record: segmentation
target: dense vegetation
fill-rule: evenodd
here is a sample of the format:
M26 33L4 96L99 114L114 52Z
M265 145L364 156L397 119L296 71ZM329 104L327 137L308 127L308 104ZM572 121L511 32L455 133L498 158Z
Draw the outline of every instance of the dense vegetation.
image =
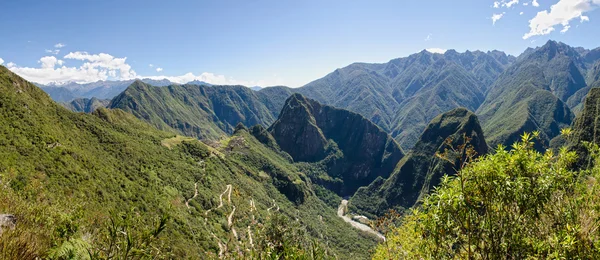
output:
M336 207L329 206L315 194L318 189L320 197L336 198L334 194L316 188L285 155L263 145L241 126L234 135L211 147L194 139L159 131L122 110L97 109L93 114L74 113L53 102L44 92L0 66L0 186L0 213L15 214L18 221L15 230L3 231L0 246L2 259L65 258L168 258L227 257L262 258L286 255L316 255L343 258L366 258L375 243L374 239L356 230L336 216Z
M509 152L500 146L494 153L469 164L454 177L445 177L434 193L424 199L423 204L402 219L402 225L394 229L388 236L388 241L378 247L375 259L399 258L404 259L587 259L597 259L600 255L600 238L597 208L600 204L598 200L600 190L597 181L600 176L600 167L596 166L588 170L575 171L570 167L576 159L576 154L565 149L555 154L550 150L544 153L537 152L533 147L535 135L524 135L522 141L513 145ZM593 150L595 160L599 159L597 145Z

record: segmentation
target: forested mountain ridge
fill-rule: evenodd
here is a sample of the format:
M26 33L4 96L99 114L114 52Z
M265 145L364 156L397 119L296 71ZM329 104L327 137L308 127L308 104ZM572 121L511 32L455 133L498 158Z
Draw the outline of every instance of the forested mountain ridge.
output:
M323 164L329 178L342 181L337 185L318 177L313 181L324 184L342 196L352 195L359 187L367 185L378 177L387 178L404 154L400 146L386 133L377 126L360 115L349 111L320 104L299 94L293 94L287 100L277 120L272 124L268 130L282 150L290 154L295 161L308 162L319 162Z
M380 177L369 185L359 189L350 201L351 206L362 212L371 216L380 216L390 209L406 209L411 207L422 197L439 184L443 175L454 175L459 168L464 155L462 151L458 150L461 145L468 144L470 149L474 152L475 157L487 154L488 148L480 125L476 115L464 108L457 108L438 116L430 122L415 146L398 164L388 179Z
M277 118L272 111L275 107L268 98L262 97L260 93L242 86L175 85L171 85L164 87L157 87L146 84L140 81L136 81L125 90L125 91L114 98L109 105L110 108L119 108L129 112L163 130L174 130L182 134L203 139L217 140L224 135L233 133L235 126L239 123L250 125L260 124L267 127Z
M593 75L594 52L571 47L563 43L550 41L543 46L523 54L515 64L506 70L491 87L486 99L477 111L483 124L483 128L489 143L493 146L500 144L509 145L518 140L520 135L524 132L539 131L542 135L538 147L547 146L551 139L559 135L560 129L571 124L575 114L570 110L580 111L583 99L591 87L592 82L586 82L586 75ZM588 76L588 81L594 78Z
M70 102L62 102L61 104L68 109L74 112L82 112L89 113L93 112L97 109L102 107L106 107L110 104L110 100L107 99L103 100L98 99L94 97L90 98L92 99L84 98L77 98L73 100Z

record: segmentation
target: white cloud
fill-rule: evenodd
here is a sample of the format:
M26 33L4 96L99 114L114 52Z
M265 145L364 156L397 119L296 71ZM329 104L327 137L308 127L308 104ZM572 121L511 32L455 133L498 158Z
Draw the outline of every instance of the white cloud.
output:
M600 5L600 0L558 0L560 1L550 7L550 13L546 10L537 13L535 17L529 21L530 32L524 35L522 39L527 39L533 36L546 35L555 30L554 26L561 25L564 27L561 31L566 32L570 27L569 25L570 21L576 18L580 18L582 22L585 21L589 21L589 17L583 15L583 13L591 11Z
M85 61L78 67L66 67L64 61L56 58L55 56L45 56L38 61L40 68L20 67L13 63L7 64L10 70L30 81L46 84L51 83L61 83L72 82L85 83L94 82L100 80L107 80L110 76L114 79L131 79L137 77L136 72L132 70L130 65L126 63L126 58L116 58L108 54L103 53L97 54L89 54L85 52L72 52L63 57L66 59Z
M523 6L528 6L529 4L530 3L527 2L523 3Z
M570 25L565 25L567 26L564 26L562 30L559 32L563 34L565 33L570 29Z
M518 13L521 15L522 15L525 13L523 12Z
M45 52L48 53L56 55L60 53L60 50L58 49L54 50L50 50L46 49Z
M494 26L495 24L495 23L503 17L505 13L504 12L500 14L493 14L491 18Z
M509 8L515 5L519 4L519 0L503 0L499 1L495 1L493 4L493 8L497 8L504 7Z
M82 65L67 67L64 61L54 56L45 56L39 59L40 66L36 68L28 67L21 67L11 62L6 65L10 70L28 80L39 83L44 84L54 83L61 84L69 82L86 83L95 82L101 80L124 80L136 78L167 79L173 82L183 84L192 81L197 80L217 85L268 86L284 85L284 81L275 75L269 78L253 81L238 80L222 75L206 72L196 75L192 73L188 73L180 76L145 76L137 75L130 65L126 63L126 58L117 58L105 53L95 54L90 54L86 52L72 52L62 57L65 59L83 61ZM163 68L156 68L156 72L162 72ZM5 61L1 60L0 65Z
M589 21L589 17L587 16L582 16L581 15L580 20L582 23L587 21L588 23Z
M66 45L62 43L58 43L54 45L54 47L59 49L65 47Z
M136 77L136 73L132 70L130 65L126 63L127 57L121 58L116 58L111 55L105 53L95 54L89 54L86 52L77 52L72 52L68 54L63 58L68 59L72 59L86 61L88 61L81 66L88 68L98 68L110 70L118 70L120 74L120 79L130 79Z
M149 67L154 67L154 65L153 64L149 64Z
M4 61L1 57L0 59L0 64L1 66L4 62Z
M519 3L519 0L514 0L510 1L504 4L505 7L510 8L510 7Z
M54 68L57 63L58 63L58 59L56 57L52 56L44 56L46 57L42 57L38 62L39 63L41 63L41 67L44 68Z
M431 53L436 53L443 54L447 51L446 49L436 48L427 48L429 49L424 49L427 51Z
M533 0L532 2L532 6L537 7L539 7L540 6L538 2L536 1L538 0Z
M433 34L429 33L425 39L425 41L429 41L433 39L432 38Z

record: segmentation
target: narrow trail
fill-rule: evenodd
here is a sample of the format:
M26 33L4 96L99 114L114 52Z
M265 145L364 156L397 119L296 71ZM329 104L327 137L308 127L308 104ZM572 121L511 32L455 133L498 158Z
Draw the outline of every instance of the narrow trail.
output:
M219 258L222 258L224 253L227 251L227 247L225 243L224 245L220 240L215 234L211 232L211 234L217 241L219 248Z
M251 199L250 200L250 210L252 221L250 225L247 226L247 230L249 241L251 248L254 248L253 238L252 237L251 224L255 221L255 217L253 212L257 209L256 208L253 198Z
M236 208L237 207L233 206L233 210L231 212L228 217L228 225L232 231L233 234L236 239L238 238L237 233L234 227L232 226L233 222L233 216L235 212Z
M194 185L194 191L195 189L194 193L193 197L192 197L185 202L186 207L189 209L190 209L189 202L198 196L198 185L197 181Z
M223 197L228 191L229 193L228 197L228 201L231 205L231 194L232 186L233 185L230 184L226 185L226 188L224 192L220 194L219 199L219 204L216 208L207 210L205 213L205 215L208 215L208 213L215 209L219 209L219 208L223 207Z
M271 201L273 202L273 206L267 209L267 212L271 212L269 211L276 207L278 208L274 211L279 211L280 209L278 205L276 204L274 199Z
M372 229L368 226L364 224L357 222L346 216L345 215L346 210L347 212L347 207L348 201L346 200L342 200L337 212L338 217L342 218L344 221L350 224L355 228L362 231L375 235L384 242L387 239L382 234Z
M232 189L233 189L231 184L227 184L229 185L226 185L226 189L219 195L219 205L216 207L212 209L207 210L205 213L205 217L204 219L206 224L208 222L207 217L208 213L209 213L213 210L221 208L224 205L223 200L223 196L228 192L228 196L227 200L230 205L231 203L231 195ZM212 232L210 232L211 236L217 241L219 248L219 258L223 258L224 254L228 249L226 244L222 243L221 239L220 239ZM233 214L235 211L235 206L233 206L233 210L229 216L228 219L228 225L231 229L233 234L236 239L238 238L237 233L233 227L232 226L233 218ZM187 206L187 201L186 204Z

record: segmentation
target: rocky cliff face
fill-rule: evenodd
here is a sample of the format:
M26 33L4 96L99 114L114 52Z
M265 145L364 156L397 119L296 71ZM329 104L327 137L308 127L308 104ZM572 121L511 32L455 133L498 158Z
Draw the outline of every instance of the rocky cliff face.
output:
M374 124L358 114L329 106L322 105L299 94L293 94L286 102L276 122L270 127L269 131L283 151L289 153L295 161L310 162L322 162L325 166L330 177L342 179L343 183L342 188L336 192L342 195L351 195L361 186L367 185L377 177L387 177L393 170L398 161L403 157L402 149L391 137Z
M460 150L460 145L467 144L478 156L487 153L488 149L482 130L476 115L464 108L457 108L441 115L432 120L429 124L412 151L402 159L395 170L388 179L379 178L367 187L360 188L351 200L351 205L364 213L379 215L391 208L407 208L413 206L418 199L439 183L442 176L446 174L456 174L455 169L460 168L460 162L465 159ZM444 154L444 160L435 154Z

